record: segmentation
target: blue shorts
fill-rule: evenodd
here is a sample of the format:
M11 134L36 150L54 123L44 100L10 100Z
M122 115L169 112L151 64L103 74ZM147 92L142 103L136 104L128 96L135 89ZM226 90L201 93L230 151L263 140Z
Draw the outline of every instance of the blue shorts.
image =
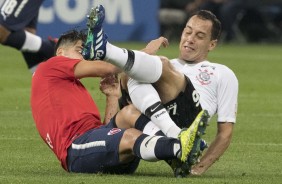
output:
M102 173L125 174L129 174L134 172L139 165L140 159L136 157L132 162L125 164L121 164L119 161L119 146L120 142L125 130L123 129L115 128L114 123L114 117L109 123L109 124L96 129L92 129L88 131L81 136L74 140L72 145L68 149L67 163L69 172L84 173Z
M1 25L5 27L11 31L15 31L26 28L27 27L32 28L36 28L39 11L39 9L41 5L44 0L19 0L13 1L9 0L5 0L1 7L0 22Z

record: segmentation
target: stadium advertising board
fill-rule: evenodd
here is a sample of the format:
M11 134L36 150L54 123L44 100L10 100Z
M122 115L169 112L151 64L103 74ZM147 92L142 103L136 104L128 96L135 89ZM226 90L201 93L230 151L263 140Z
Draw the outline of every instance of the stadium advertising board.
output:
M88 13L90 8L100 4L104 6L106 10L104 29L109 36L111 41L146 41L157 38L159 34L158 12L159 4L159 0L87 0L45 0L40 10L38 29L38 35L45 37L50 36L57 37L62 33L75 27L84 28L86 24L86 16Z

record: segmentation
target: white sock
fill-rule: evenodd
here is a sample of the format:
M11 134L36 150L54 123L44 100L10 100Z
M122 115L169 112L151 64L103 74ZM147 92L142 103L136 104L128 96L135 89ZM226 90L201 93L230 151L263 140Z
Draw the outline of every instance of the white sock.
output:
M156 144L159 138L160 140L161 136L149 136L145 138L142 142L140 146L140 154L142 158L143 159L147 161L158 161L158 159L155 154L155 150Z
M159 57L150 55L143 52L137 51L128 51L128 50L117 47L107 42L106 48L107 50L105 60L106 60L111 63L125 71L128 75L136 80L141 82L152 83L156 82L160 77L162 73L162 63ZM130 58L127 56L131 55L131 57Z
M142 113L147 115L155 125L159 127L164 134L169 137L172 137L177 138L181 130L173 121L170 117L169 114L164 107L160 108L156 107L151 114L152 115L148 115L146 112L153 105L161 101L159 95L155 89L151 84L141 83L137 81L130 78L128 81L128 91L131 99L136 108L140 110ZM160 103L160 107L162 106Z
M161 136L147 136L146 138L145 136L141 143L139 149L139 151L135 149L139 154L139 155L143 160L150 161L157 161L160 159L167 159L164 157L171 156L175 156L179 158L181 152L181 148L180 143L177 143L170 138L165 137ZM171 148L169 147L172 146Z
M181 130L174 122L170 117L168 112L167 112L165 108L163 108L163 109L155 113L150 117L152 122L154 122L162 131L167 137L170 137L177 138Z
M25 41L21 49L21 51L37 52L40 48L42 43L42 39L38 36L29 32L25 31L26 37Z
M161 131L159 127L155 125L152 121L151 121L147 123L144 128L142 132L145 134L150 135L154 135L158 132Z

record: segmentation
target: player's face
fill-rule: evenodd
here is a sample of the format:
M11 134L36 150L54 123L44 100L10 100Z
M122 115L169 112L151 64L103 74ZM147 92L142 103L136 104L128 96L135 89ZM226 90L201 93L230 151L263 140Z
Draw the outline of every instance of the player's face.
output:
M74 59L78 59L83 60L83 57L81 53L82 53L83 46L82 45L83 42L80 40L74 45L64 46L66 47L62 48L62 51L60 55L70 58Z
M208 20L203 20L197 17L198 16L194 16L189 19L189 20L186 25L186 26L183 31L182 34L179 46L180 52L180 59L182 59L186 61L194 62L195 63L203 61L207 59L208 52L212 50L216 45L217 40L211 40L211 36L212 22Z

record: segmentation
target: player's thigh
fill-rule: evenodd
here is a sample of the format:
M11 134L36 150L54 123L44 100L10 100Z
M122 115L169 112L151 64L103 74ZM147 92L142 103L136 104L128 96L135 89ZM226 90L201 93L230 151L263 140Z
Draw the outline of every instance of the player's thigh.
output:
M134 172L138 165L136 161L133 162L134 158L130 160L130 162L124 164L120 162L120 147L121 141L125 131L124 129L114 128L105 126L97 129L93 129L85 133L74 141L68 150L68 158L67 156L68 169L70 172L85 173L96 173L100 172L105 173L115 173L119 174L124 173L130 173Z
M26 27L31 27L35 28L36 27L39 10L40 7L43 1L44 0L27 0L29 1L23 0L5 0L1 7L0 24L7 28L7 29L11 31L15 31L23 29Z
M107 128L103 126L103 127L95 129L90 130L85 133L81 136L73 141L72 145L68 148L68 168L70 172L88 173L92 173L103 172L106 168L119 165L119 147L120 141L124 133L124 130L116 128Z
M163 72L161 77L154 85L154 86L158 92L163 103L165 103L176 98L178 94L182 91L184 91L186 84L186 80L184 74L183 74L176 70L167 58L162 58L163 68L162 72Z

